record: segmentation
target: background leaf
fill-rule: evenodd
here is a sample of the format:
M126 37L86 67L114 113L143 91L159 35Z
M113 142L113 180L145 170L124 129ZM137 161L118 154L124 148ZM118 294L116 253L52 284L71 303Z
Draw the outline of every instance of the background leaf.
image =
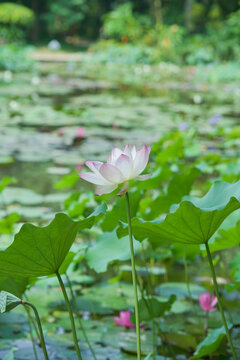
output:
M198 345L196 350L192 359L198 359L203 357L204 356L211 354L216 351L219 347L223 338L225 337L225 330L223 325L222 327L218 329L210 330L210 331L207 337ZM231 329L232 327L233 326L228 324L228 328Z
M0 294L0 312L3 313L7 312L11 310L22 303L22 300L14 295L5 291L1 291Z
M129 260L131 256L130 253L129 237L127 236L120 239L117 236L116 231L111 232L106 232L102 234L97 238L96 243L93 247L88 248L86 254L86 259L89 266L97 272L103 272L107 270L108 264L115 260ZM134 250L141 244L138 241L134 240Z

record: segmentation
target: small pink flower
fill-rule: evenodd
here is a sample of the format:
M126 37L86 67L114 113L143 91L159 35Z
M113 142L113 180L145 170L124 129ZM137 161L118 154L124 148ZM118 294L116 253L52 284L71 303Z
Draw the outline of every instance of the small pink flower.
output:
M64 136L65 133L63 128L60 128L58 132L59 136Z
M112 125L113 129L118 130L119 129L119 125L115 123Z
M115 324L119 325L120 326L130 328L134 328L135 326L130 320L131 313L129 312L131 311L120 311L120 317L116 317L115 315L114 320Z
M144 145L138 151L134 145L131 149L128 144L123 151L116 147L113 150L106 163L104 163L97 161L86 161L86 166L93 172L89 172L78 174L81 178L89 182L97 185L95 192L96 195L101 195L110 193L117 188L119 184L124 184L118 194L118 195L123 196L128 190L128 181L135 178L141 181L148 179L152 174L143 175L139 176L145 168L148 162L150 150L151 148Z
M75 169L79 171L81 171L84 166L83 164L76 164Z
M83 127L79 127L77 130L76 135L76 137L80 139L84 137L85 135L85 129Z
M209 312L216 311L217 309L218 308L214 307L217 303L217 297L215 296L211 296L209 292L205 292L205 293L199 295L199 302L201 307L204 311Z

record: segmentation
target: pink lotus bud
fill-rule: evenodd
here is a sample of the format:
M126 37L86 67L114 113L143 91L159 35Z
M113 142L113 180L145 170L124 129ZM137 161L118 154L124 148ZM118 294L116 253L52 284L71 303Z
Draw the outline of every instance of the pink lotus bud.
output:
M130 311L120 311L120 317L116 317L115 315L114 320L115 324L119 325L120 326L129 328L133 328L136 326L130 321L131 313ZM141 327L145 325L145 323L141 323L140 326Z
M143 146L137 150L134 145L131 150L129 145L127 145L123 151L116 147L113 150L106 163L95 161L86 161L86 166L92 171L79 174L81 178L89 182L97 185L95 193L97 195L101 195L110 193L116 189L120 183L123 185L119 192L120 197L128 191L128 181L135 178L137 180L143 181L151 177L151 174L143 175L139 176L144 170L148 162L151 147Z
M199 295L199 302L202 309L207 312L211 311L215 311L218 309L214 307L217 303L217 297L215 296L211 296L209 292L205 292L205 293Z
M80 139L84 137L85 135L85 129L83 127L79 127L77 130L76 135L76 137Z

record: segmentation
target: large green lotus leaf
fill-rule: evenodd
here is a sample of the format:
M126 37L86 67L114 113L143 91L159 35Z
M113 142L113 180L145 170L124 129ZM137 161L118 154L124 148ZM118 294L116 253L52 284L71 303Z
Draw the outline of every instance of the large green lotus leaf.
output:
M225 329L223 325L221 328L210 330L209 335L198 345L193 357L190 359L197 359L202 358L202 357L213 353L218 350L219 346L220 346L221 342L226 335ZM228 324L228 328L231 329L233 325Z
M4 313L10 311L14 308L22 303L22 300L14 295L5 291L1 291L0 294L0 313Z
M227 216L240 207L240 180L236 183L232 184L220 181L216 181L205 196L201 198L191 197L190 196L184 197L182 202L172 208L173 212L168 214L162 222L147 222L141 221L136 218L132 220L133 233L136 239L141 240L148 238L151 243L156 247L165 243L169 243L176 242L188 244L206 244ZM119 236L125 234L126 229L118 232Z
M240 244L240 221L238 221L235 227L225 230L221 229L217 234L217 235L214 239L213 243L210 242L209 245L211 252L217 251L237 246Z
M95 245L87 250L86 255L86 259L89 266L97 272L102 272L106 271L109 264L115 260L119 260L122 261L131 259L129 240L130 237L126 236L120 239L116 236L116 231L111 232L106 232L102 234L98 237ZM138 241L134 240L134 250L141 244Z
M19 278L15 277L14 278L9 276L1 276L0 274L0 291L4 290L16 296L21 298L26 289L29 282L28 278L22 278L24 277Z
M93 225L95 220L101 213L105 213L106 209L105 203L103 204L93 213L87 218L81 221L74 221L65 214L61 213L57 214L52 222L48 226L42 227L38 227L31 224L24 224L19 233L15 235L15 241L5 250L0 252L0 274L15 275L26 277L33 277L49 275L56 273L60 268L71 246L75 239L77 232L84 229L89 228Z

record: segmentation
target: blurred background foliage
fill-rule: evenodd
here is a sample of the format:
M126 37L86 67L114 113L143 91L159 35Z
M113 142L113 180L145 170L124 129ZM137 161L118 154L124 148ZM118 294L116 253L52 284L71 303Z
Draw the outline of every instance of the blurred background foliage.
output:
M171 1L163 0L135 0L129 1L117 0L60 0L56 2L44 0L20 0L0 3L0 44L19 43L31 43L35 45L43 45L56 38L65 49L80 50L86 48L95 53L98 59L103 62L114 61L115 58L129 58L129 62L153 64L163 61L192 65L223 61L238 61L240 54L240 12L238 0L198 0Z

